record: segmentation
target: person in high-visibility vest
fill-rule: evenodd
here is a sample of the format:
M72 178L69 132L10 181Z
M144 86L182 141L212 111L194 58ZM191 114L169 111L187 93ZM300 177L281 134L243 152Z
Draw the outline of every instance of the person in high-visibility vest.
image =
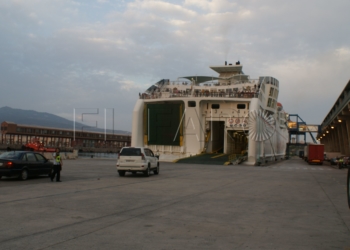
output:
M343 158L341 157L338 161L338 165L339 169L341 169L343 164Z
M53 171L51 175L51 181L53 181L56 175L56 182L61 182L60 177L60 171L61 173L63 163L62 158L60 155L60 151L59 148L56 148L56 152L53 155Z

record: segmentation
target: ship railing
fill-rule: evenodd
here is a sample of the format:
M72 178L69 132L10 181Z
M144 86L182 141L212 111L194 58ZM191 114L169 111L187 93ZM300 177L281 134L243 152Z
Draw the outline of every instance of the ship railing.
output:
M214 80L205 82L197 83L196 78L191 81L187 79L183 80L173 80L171 81L167 79L164 79L154 84L154 86L156 86L160 88L170 88L178 86L191 86L204 87L225 86L237 86L248 85L253 87L254 85L256 88L259 83L259 79L239 80L241 79L239 79L222 78L222 80Z
M260 90L260 84L258 84L258 80L243 80L229 79L228 82L220 82L215 81L203 83L200 85L196 85L194 79L192 82L187 80L183 81L178 80L176 81L163 80L155 84L154 88L150 88L145 92L139 95L140 99L153 99L164 98L187 97L204 97L245 98L258 98L258 94Z
M238 98L256 98L258 97L258 93L254 92L246 92L236 93L230 92L232 93L222 92L208 92L210 93L204 92L194 92L193 97L213 97Z
M183 81L177 80L175 81L170 81L166 84L169 85L191 85L192 83L191 81L187 80Z
M235 85L225 84L221 84L213 85L215 84L191 85L181 84L171 85L171 82L170 85L164 85L156 87L152 89L148 89L145 93L150 94L156 92L164 92L177 93L185 91L188 92L192 92L199 91L203 92L207 91L212 92L222 92L222 91L227 93L230 92L236 93L241 92L259 92L259 88L260 87L255 84L245 85L241 85L233 84Z
M192 97L213 97L232 98L258 98L258 93L254 92L231 93L222 93L216 92L210 93L195 92L192 94L188 92L180 92L176 93L164 92L157 92L150 94L145 94L147 93L140 94L140 99L151 99L170 98L174 98L183 97L187 98Z

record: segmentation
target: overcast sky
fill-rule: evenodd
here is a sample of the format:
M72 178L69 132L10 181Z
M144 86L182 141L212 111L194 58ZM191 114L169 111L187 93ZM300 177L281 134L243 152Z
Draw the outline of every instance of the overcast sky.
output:
M296 0L292 1L270 0L168 0L164 1L138 0L0 0L0 106L48 112L73 120L73 109L76 108L76 120L81 112L96 112L96 109L87 110L81 108L99 108L99 116L103 115L105 108L114 108L115 116L115 128L131 131L132 110L140 92L161 79L176 80L178 76L195 75L217 76L215 72L209 69L209 65L223 65L225 60L232 63L240 60L245 73L255 80L260 76L273 76L281 82L279 99L288 113L298 114L310 124L321 124L350 78L350 0ZM83 120L92 125L97 118L92 115L90 121L86 115ZM108 109L107 117L113 112ZM99 128L104 126L99 122Z

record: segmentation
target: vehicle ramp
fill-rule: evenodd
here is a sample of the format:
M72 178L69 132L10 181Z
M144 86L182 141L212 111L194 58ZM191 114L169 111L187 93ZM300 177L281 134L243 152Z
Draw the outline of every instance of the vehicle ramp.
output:
M202 154L193 156L185 158L180 159L176 161L176 163L195 164L217 165L227 165L228 163L228 154L222 154L208 153L204 153Z
M247 154L245 153L243 154L232 154L228 156L229 162L230 163L233 165L238 165L242 163L247 160Z

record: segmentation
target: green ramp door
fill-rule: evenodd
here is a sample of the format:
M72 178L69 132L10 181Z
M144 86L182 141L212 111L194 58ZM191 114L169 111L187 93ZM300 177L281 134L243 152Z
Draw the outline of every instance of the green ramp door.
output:
M164 104L149 104L145 105L144 116L144 136L145 144L152 145L163 145L182 146L182 142L183 128L182 124L180 124L183 113L183 105L179 103L180 104L171 104L168 103Z

